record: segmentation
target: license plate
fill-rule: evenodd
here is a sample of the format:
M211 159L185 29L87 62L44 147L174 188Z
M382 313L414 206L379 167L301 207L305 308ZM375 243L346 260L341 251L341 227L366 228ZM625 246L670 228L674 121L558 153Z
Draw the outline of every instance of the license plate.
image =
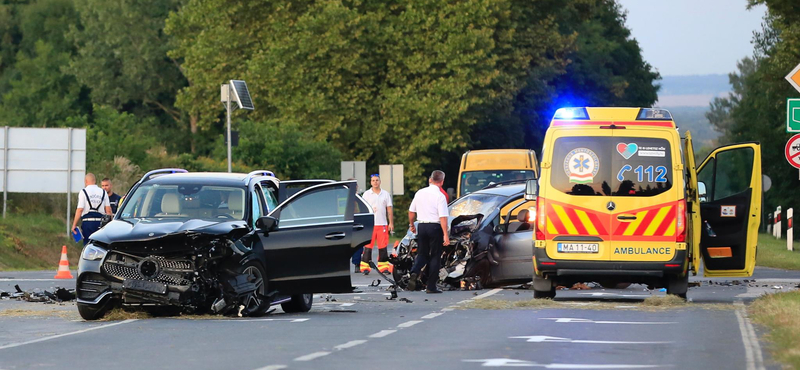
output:
M141 280L125 279L123 282L123 288L128 289L161 294L166 294L166 285L162 283Z
M560 253L599 253L599 243L557 243L557 251Z

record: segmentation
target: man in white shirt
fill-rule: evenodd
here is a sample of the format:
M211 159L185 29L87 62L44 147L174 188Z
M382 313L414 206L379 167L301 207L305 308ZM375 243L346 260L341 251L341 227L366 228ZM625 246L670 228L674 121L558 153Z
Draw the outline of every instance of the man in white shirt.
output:
M439 277L440 261L443 246L449 245L448 224L448 212L446 198L440 188L443 184L445 176L444 172L437 170L430 175L429 186L416 192L409 209L409 228L412 232L417 234L418 250L414 265L411 270L411 277L408 286L410 290L415 290L418 276L422 268L427 265L428 277L426 293L443 293L436 286ZM419 230L415 229L414 224L416 218L419 223Z
M377 244L379 253L377 266L379 271L383 273L389 273L393 271L393 266L388 261L387 247L389 242L389 233L394 231L392 198L390 194L380 188L381 182L380 178L378 174L372 174L370 180L371 188L364 193L363 197L371 206L374 213L374 226L372 235L372 239L363 251L360 266L360 271L366 275L371 271L369 264L372 255L373 247Z
M112 213L109 200L104 190L96 185L96 176L90 172L85 175L85 188L78 194L78 203L72 226L72 230L76 229L79 220L81 220L81 230L85 246L90 236L99 229L103 215Z

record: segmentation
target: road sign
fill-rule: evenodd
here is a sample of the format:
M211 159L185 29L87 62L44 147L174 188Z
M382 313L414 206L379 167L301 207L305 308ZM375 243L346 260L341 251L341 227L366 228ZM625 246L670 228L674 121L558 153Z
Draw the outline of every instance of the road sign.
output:
M785 155L787 160L793 167L800 168L800 134L796 134L787 142L785 149Z
M785 76L785 78L799 93L800 91L800 64L798 64L790 73Z
M366 173L366 161L341 161L341 180L344 181L352 179L356 179L358 184L358 190L359 194L369 188L368 181Z
M379 172L382 182L382 187L384 188L388 187L391 195L404 195L404 168L403 164L393 164L391 165L379 165Z
M786 131L788 133L800 133L800 99L787 98L787 108Z

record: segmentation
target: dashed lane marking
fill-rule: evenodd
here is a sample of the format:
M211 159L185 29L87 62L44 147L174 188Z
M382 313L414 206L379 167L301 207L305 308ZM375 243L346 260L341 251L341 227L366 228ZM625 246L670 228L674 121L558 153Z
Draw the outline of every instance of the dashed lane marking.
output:
M288 366L286 365L270 365L268 366L256 369L254 370L280 370L288 368Z
M319 351L321 352L317 352L302 356L295 358L294 361L308 361L313 360L320 357L323 357L330 354L332 352L323 351Z
M403 328L407 328L420 323L424 321L418 320L413 320L397 325L397 327Z
M538 318L541 320L553 320L557 323L583 323L606 324L616 324L639 325L656 325L673 324L677 324L677 322L645 322L623 321L595 321L590 319L574 318Z
M369 338L381 338L391 334L397 332L397 330L381 330L381 331L376 333L369 336Z
M745 350L745 354L747 365L747 370L765 370L764 363L760 345L752 325L747 317L744 305L741 301L738 301L733 304L737 307L735 311L741 334Z
M445 313L442 312L436 312L420 317L423 319L431 319L439 316Z
M485 293L484 293L473 298L471 299L477 300L485 298L495 294L503 290L501 288L497 288Z
M2 346L0 346L0 350L22 346L24 345L36 343L64 337L83 333L87 332L111 327L125 324L137 321L137 319L130 319L118 322L94 327L76 331L67 333L50 336L28 341L16 343L9 344Z
M339 350L341 350L353 347L367 342L367 340L354 340L343 344L335 346L334 349Z

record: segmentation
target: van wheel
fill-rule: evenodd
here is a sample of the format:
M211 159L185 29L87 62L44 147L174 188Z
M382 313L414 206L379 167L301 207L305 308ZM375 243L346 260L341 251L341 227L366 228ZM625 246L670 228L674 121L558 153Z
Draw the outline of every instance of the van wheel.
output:
M556 293L555 286L548 291L544 291L534 290L534 299L542 299L549 298L551 299L555 297Z
M687 298L688 284L688 280L689 276L688 272L682 276L670 276L667 281L667 294L671 295L675 295L681 298L685 299Z
M281 304L281 308L287 313L308 312L311 308L313 304L313 294L302 294L291 296L291 301Z

